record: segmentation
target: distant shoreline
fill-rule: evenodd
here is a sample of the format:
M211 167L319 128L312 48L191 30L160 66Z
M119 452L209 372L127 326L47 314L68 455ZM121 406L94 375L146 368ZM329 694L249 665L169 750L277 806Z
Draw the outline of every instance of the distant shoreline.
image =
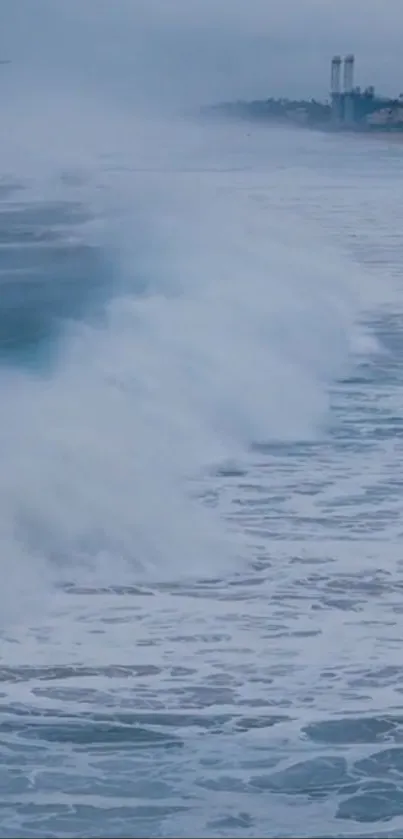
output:
M370 131L368 132L363 132L365 137L369 137L375 139L379 139L396 142L403 142L403 131ZM350 132L356 136L360 134L360 132Z
M403 130L395 130L385 131L373 129L374 130L334 130L317 126L304 126L305 129L333 136L341 136L345 138L348 137L354 139L366 139L381 140L388 143L398 144L403 143Z
M256 124L308 130L335 136L365 137L397 144L403 142L403 122L395 126L389 124L382 127L375 125L366 125L361 122L351 125L333 123L330 107L315 101L305 102L274 100L262 101L258 100L251 102L235 102L203 107L202 112L205 116L216 118L223 118L252 124Z

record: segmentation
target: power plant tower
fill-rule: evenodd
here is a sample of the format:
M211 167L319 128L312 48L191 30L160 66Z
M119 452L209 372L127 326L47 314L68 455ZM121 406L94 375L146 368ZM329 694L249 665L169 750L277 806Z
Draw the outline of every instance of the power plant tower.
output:
M350 54L344 57L343 80L344 108L344 122L350 124L354 122L354 55Z
M341 65L342 61L340 56L334 56L331 63L331 95L339 95L341 91Z
M340 122L342 114L341 105L341 67L342 61L341 57L338 55L333 57L331 64L331 91L332 113L332 118L334 123Z
M354 80L354 55L350 54L344 58L343 85L344 93L349 94L353 92Z

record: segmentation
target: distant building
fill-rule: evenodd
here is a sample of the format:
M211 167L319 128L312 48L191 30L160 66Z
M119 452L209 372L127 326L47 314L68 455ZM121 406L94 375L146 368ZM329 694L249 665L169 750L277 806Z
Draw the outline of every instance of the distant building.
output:
M362 92L360 87L354 87L354 55L347 55L343 63L343 91L341 87L341 71L342 61L339 55L332 58L331 69L331 104L332 122L335 127L352 128L362 128L375 126L394 127L403 123L403 106L402 95L397 99L393 99L377 96L373 86L369 86Z

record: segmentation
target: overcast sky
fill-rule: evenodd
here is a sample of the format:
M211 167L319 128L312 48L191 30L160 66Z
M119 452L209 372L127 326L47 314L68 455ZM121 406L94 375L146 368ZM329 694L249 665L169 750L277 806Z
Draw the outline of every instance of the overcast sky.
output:
M329 85L329 61L332 54L354 52L356 56L356 82L364 85L372 83L386 93L400 93L403 89L403 0L239 0L1 0L1 53L14 63L1 69L3 94L19 85L41 88L62 86L97 91L117 98L138 100L147 99L158 106L164 103L187 104L242 97L257 98L272 95L307 95L326 96Z

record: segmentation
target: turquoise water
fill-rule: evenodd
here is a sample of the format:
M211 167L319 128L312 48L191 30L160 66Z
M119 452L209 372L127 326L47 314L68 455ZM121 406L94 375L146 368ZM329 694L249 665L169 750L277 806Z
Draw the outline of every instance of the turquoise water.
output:
M403 155L398 146L255 127L177 123L161 133L152 126L135 148L96 147L91 168L85 163L69 177L57 168L32 180L5 171L0 216L0 382L2 409L0 423L0 532L4 582L0 595L0 832L3 837L106 837L403 836L402 555L403 336L401 303L402 217L400 189Z

